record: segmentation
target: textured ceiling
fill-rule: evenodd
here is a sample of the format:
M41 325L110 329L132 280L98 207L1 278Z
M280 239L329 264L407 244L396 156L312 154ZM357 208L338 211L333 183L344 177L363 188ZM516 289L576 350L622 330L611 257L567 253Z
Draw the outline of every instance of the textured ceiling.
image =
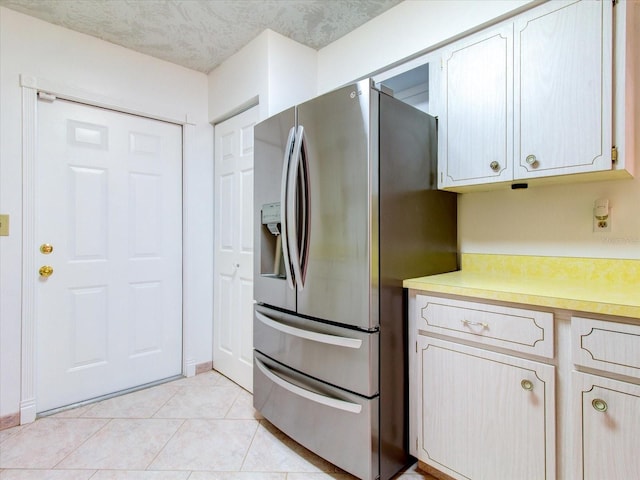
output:
M320 49L397 4L403 0L0 0L0 5L119 45L199 71L207 73L240 49L267 28L315 49Z

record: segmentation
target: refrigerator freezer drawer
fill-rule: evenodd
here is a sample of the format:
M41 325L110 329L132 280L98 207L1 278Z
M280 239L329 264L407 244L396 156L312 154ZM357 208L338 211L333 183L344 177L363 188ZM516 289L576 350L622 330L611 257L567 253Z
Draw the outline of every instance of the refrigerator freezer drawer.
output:
M379 406L378 397L367 399L338 389L312 379L279 364L255 351L254 364L254 406L269 421L293 439L315 453L344 470L362 479L373 480L379 476L378 447L378 424Z
M313 377L364 396L372 397L378 393L379 332L366 332L348 329L303 318L256 305L254 311L254 348L279 362Z

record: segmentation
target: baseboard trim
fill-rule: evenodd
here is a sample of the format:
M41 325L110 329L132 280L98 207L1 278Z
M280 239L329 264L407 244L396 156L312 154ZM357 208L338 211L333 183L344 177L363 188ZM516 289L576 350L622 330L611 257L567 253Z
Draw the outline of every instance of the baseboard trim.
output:
M20 413L19 412L1 417L0 418L0 430L2 430L16 426L20 425Z
M418 463L418 470L426 473L432 477L434 477L439 480L455 480L454 478L442 472L419 460Z
M213 363L214 362L210 361L208 362L200 363L195 366L195 373L196 375L210 371L213 369Z

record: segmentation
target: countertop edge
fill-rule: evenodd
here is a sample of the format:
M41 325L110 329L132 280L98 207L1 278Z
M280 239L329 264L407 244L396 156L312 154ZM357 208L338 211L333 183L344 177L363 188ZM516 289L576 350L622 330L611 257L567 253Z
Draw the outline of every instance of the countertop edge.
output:
M438 281L437 278L442 276L434 276L403 280L403 287L409 289L427 293L456 295L487 300L494 300L545 308L569 310L578 312L608 315L640 319L640 302L637 304L615 303L574 298L568 295L550 296L531 292L526 290L526 279L520 279L516 281L522 288L514 288L509 291L480 288L473 286L467 286L453 285ZM597 285L592 288L596 289L601 286Z

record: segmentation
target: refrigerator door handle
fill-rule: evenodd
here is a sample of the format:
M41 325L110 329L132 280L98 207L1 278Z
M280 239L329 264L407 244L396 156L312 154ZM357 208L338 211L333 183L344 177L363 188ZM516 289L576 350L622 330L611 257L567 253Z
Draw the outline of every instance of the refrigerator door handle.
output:
M298 205L297 198L298 175L302 158L302 148L304 137L304 127L300 125L297 130L292 154L293 162L289 172L287 208L287 237L290 242L289 248L295 281L298 290L302 291L304 287L304 278L302 274L302 269L300 256L301 252L299 247L298 228L299 213L298 208L301 209L302 215L306 217L306 197L303 200L304 205ZM306 225L303 225L305 237L308 233L306 230ZM307 194L305 185L304 197ZM306 218L302 217L305 224L306 224Z
M267 326L283 333L320 343L355 349L360 349L362 345L362 340L346 337L336 335L324 334L298 328L283 324L257 311L255 313L258 320Z
M281 186L281 199L280 208L281 212L280 217L282 230L281 234L282 238L282 246L286 280L288 285L291 290L295 290L291 266L289 247L289 240L287 232L288 220L287 214L288 214L287 206L288 196L288 181L294 140L295 138L295 127L291 127L285 148L283 163Z
M293 384L285 380L274 373L258 359L254 358L256 365L263 375L276 384L293 394L323 405L327 406L331 408L338 409L352 413L359 414L362 410L362 406L358 404L330 397L316 393Z

